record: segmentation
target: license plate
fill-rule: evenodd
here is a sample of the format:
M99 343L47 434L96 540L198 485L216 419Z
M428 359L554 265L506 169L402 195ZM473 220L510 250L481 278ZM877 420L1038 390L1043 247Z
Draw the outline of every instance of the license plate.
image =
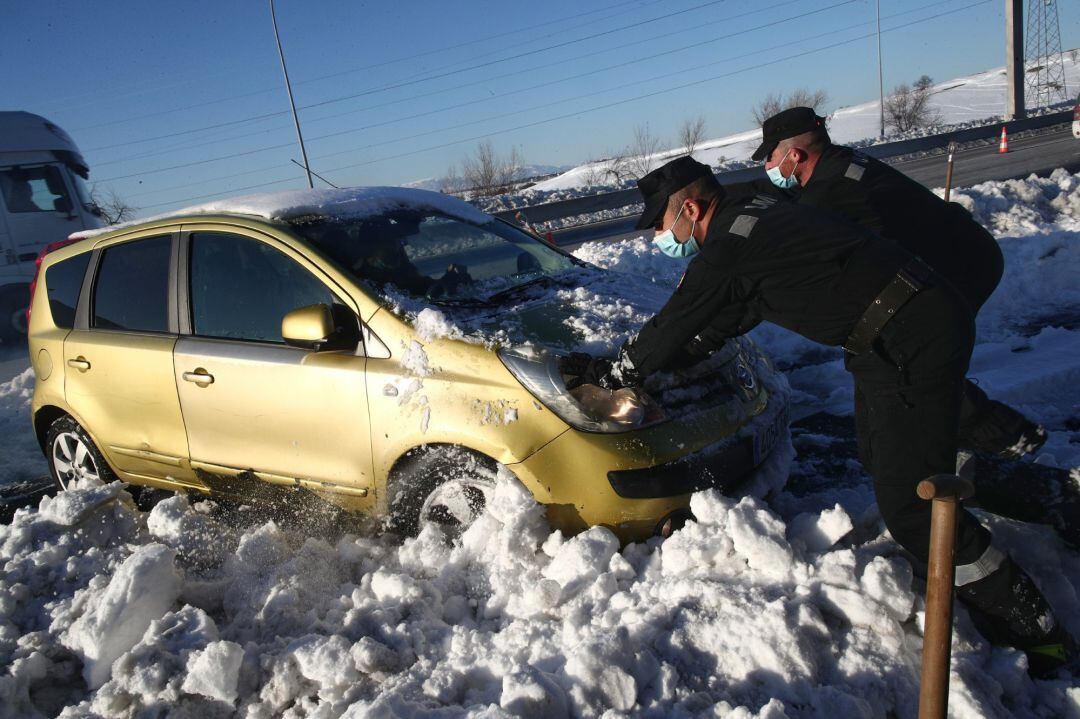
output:
M771 452L780 436L789 423L789 409L786 404L769 425L760 429L753 437L753 464L756 468Z

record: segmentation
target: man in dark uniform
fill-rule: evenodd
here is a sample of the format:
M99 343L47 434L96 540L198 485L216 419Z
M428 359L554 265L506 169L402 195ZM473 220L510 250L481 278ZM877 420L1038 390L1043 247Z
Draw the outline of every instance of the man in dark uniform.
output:
M845 347L853 357L848 367L867 402L866 421L858 426L883 519L895 539L924 562L928 556L930 505L915 495L918 482L934 474L955 472L960 398L974 339L974 319L966 301L951 285L900 246L825 211L763 195L725 193L707 166L682 156L637 181L646 203L638 228L654 227L658 249L672 257L694 256L672 297L613 361L578 354L563 364L571 384L587 382L610 388L640 385L646 375L679 367L700 351L693 346L704 332L712 343L745 332L747 317L772 322L822 344ZM991 533L966 511L959 518L956 555L958 593L1000 640L1028 650L1033 669L1056 665L1047 654L1062 650L1064 635L1047 603L1028 576L991 542Z
M763 122L763 141L751 158L764 163L770 182L798 203L833 211L886 239L892 240L924 261L959 290L975 315L999 284L1005 263L997 241L960 205L943 201L927 188L888 165L852 149L832 144L823 120L811 108L799 107L782 111ZM1045 430L1008 405L989 399L979 387L968 380L965 384L960 420L960 446L1006 457L1017 457L1037 449L1048 439Z

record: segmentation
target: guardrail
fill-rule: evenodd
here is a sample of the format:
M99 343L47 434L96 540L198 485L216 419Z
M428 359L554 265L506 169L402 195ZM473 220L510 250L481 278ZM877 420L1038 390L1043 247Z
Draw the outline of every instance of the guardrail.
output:
M905 140L864 147L859 150L877 159L881 159L945 148L951 142L963 143L996 137L1004 125L1010 134L1029 130L1040 129L1071 121L1073 111L1068 110L1045 115ZM511 221L518 212L524 213L530 223L539 223L591 213L618 209L641 202L640 192L635 188L601 194L546 203L494 213L496 217ZM748 181L763 176L760 165L718 173L716 178L723 184Z

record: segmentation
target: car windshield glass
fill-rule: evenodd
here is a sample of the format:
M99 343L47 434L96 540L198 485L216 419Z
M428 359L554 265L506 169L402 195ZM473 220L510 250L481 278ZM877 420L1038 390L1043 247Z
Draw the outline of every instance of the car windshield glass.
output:
M430 210L404 209L364 218L304 217L291 222L295 230L364 283L380 292L390 285L414 297L440 304L498 303L517 287L540 284L577 266L573 259L509 224L497 221L477 225Z

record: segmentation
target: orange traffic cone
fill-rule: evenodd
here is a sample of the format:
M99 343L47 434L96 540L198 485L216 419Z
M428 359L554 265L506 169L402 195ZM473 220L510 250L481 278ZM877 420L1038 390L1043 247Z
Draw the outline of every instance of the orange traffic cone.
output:
M1002 127L999 148L999 153L1008 153L1008 141L1007 134L1005 126Z

